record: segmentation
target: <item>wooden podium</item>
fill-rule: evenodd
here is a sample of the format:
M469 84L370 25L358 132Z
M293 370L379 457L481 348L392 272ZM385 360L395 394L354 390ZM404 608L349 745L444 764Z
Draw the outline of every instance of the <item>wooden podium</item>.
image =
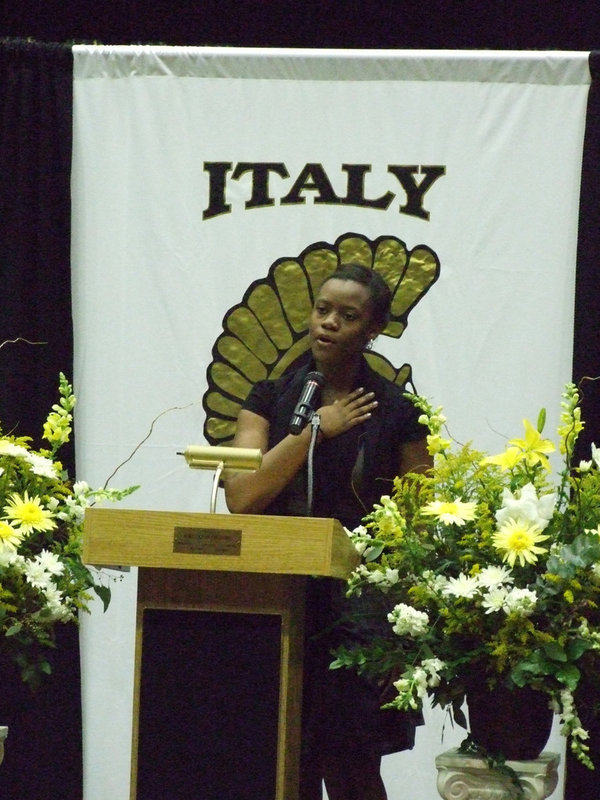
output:
M262 615L275 615L279 621L279 661L275 780L273 800L297 800L300 738L304 604L307 575L345 579L360 559L340 522L321 518L215 514L91 508L86 511L84 531L84 563L98 566L139 566L137 608L132 751L131 800L147 800L145 796L138 796L138 749L140 745L140 713L148 698L141 696L142 666L150 657L144 650L144 613L152 609ZM183 674L180 681L193 680L193 676Z

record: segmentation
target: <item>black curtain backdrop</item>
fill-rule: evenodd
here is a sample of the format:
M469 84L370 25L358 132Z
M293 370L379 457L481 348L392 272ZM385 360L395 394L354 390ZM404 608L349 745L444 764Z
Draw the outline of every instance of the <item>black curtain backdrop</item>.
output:
M578 458L588 458L592 441L600 447L600 295L599 291L600 255L600 50L590 53L589 62L592 79L588 99L582 170L578 239L575 308L574 335L573 381L581 385L583 398L582 411L587 425L579 438Z
M582 414L586 424L579 438L575 461L589 459L592 442L600 446L600 295L599 290L600 212L600 51L591 52L589 61L592 80L588 100L582 169L575 302L573 380L582 387ZM590 755L596 766L596 771L591 771L584 767L568 751L565 800L597 800L600 794L598 772L600 768L600 675L597 681L581 685L576 697L583 726L590 731Z
M0 266L2 297L0 320L0 424L4 433L33 436L35 446L41 445L42 426L53 402L58 400L58 375L61 370L71 379L73 353L70 284L70 178L72 139L72 60L71 47L2 40L0 47ZM0 797L6 800L82 800L82 767L80 681L78 633L74 626L62 626L56 651L51 654L53 673L43 688L34 693L23 685L14 664L1 661L0 724L9 726L5 759L0 769ZM72 449L61 456L73 475ZM43 344L5 343L20 338Z
M0 192L0 270L3 296L0 333L0 343L20 337L39 344L5 344L0 351L0 420L4 431L33 436L38 445L43 422L58 394L58 373L63 370L69 378L72 367L72 321L70 299L70 174L72 139L72 56L70 47L16 42L0 42L0 157L2 166Z

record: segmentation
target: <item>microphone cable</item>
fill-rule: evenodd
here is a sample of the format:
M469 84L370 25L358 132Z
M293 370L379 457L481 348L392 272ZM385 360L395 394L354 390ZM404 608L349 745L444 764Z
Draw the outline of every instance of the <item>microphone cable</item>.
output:
M313 458L317 437L320 427L320 418L319 414L315 412L312 416L310 421L311 429L311 438L309 446L307 461L307 516L312 516L313 508L314 475L313 466Z

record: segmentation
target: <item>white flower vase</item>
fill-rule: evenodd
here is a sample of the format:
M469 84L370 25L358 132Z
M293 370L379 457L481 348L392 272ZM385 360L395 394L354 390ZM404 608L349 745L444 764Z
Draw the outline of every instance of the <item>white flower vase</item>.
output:
M0 765L4 758L4 742L8 734L8 727L4 726L0 726Z

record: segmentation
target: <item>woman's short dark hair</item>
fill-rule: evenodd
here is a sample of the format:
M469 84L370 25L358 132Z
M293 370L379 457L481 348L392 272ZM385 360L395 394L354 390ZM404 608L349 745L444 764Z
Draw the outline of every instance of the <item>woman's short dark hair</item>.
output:
M324 283L332 279L351 280L364 285L369 291L372 305L373 319L374 323L383 327L388 323L392 299L392 293L382 276L373 269L357 263L348 263L338 267L335 271L328 276Z

